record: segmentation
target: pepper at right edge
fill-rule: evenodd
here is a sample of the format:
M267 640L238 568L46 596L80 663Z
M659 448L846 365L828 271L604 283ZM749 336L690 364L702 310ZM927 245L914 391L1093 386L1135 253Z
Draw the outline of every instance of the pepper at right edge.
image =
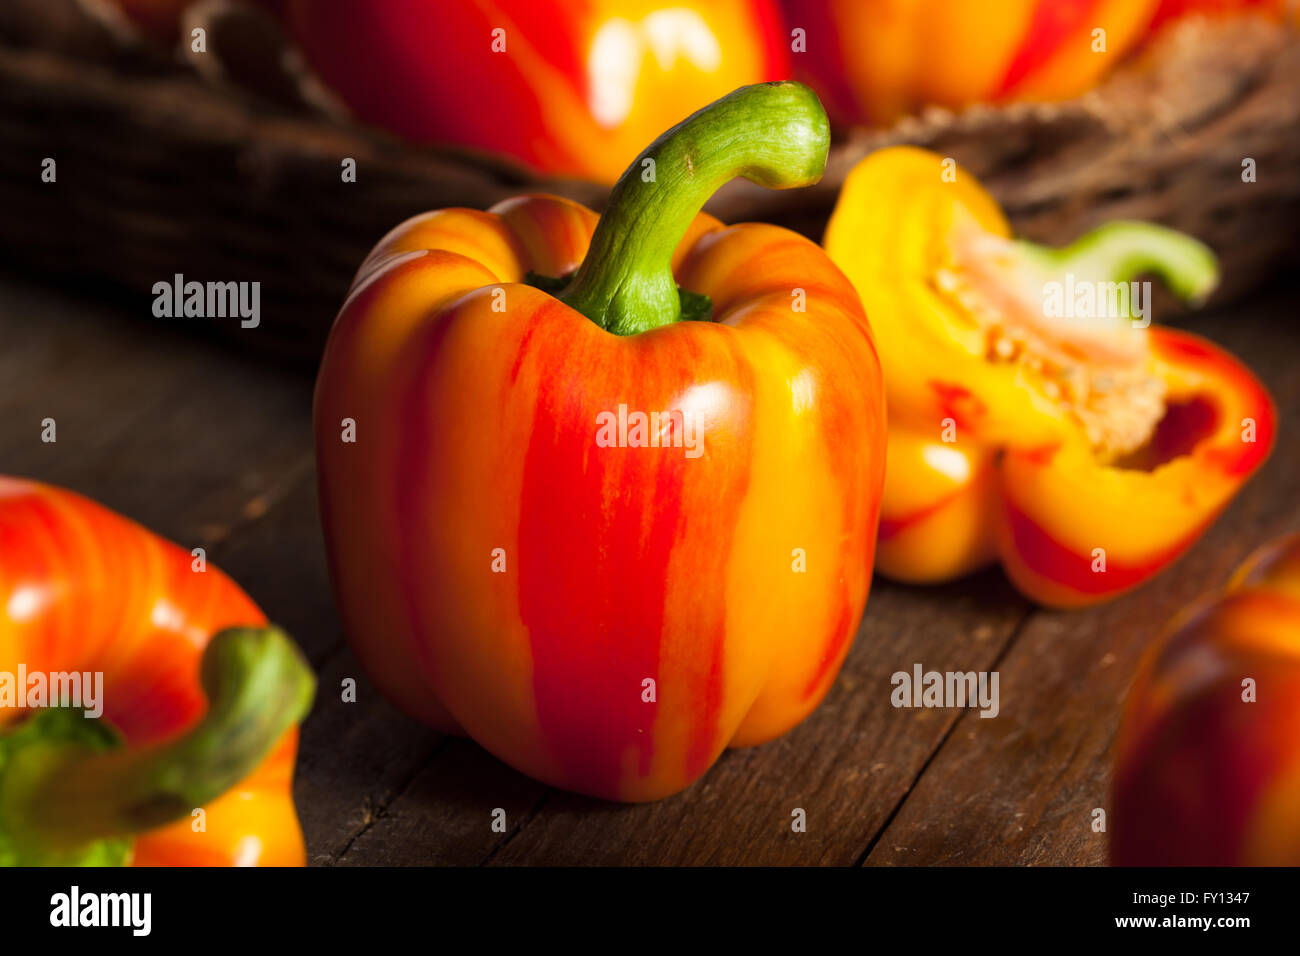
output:
M1300 533L1293 532L1256 550L1221 589L1184 609L1146 650L1130 690L1116 740L1111 800L1110 860L1116 866L1300 866Z
M890 578L913 583L944 582L999 561L1019 591L1040 604L1067 608L1108 600L1152 578L1189 548L1270 454L1277 415L1266 389L1242 363L1200 336L1150 323L1150 284L1135 280L1154 273L1181 299L1200 302L1217 282L1215 259L1204 245L1170 229L1139 222L1109 222L1058 250L1014 239L1000 207L970 174L944 157L910 146L874 151L849 174L825 235L825 250L856 286L875 331L885 371L890 433L876 568Z

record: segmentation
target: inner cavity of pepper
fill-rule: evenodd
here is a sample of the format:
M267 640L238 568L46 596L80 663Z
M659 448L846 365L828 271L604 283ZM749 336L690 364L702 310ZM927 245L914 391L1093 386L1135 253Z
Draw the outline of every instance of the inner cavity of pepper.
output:
M1015 366L1022 379L1070 416L1079 425L1099 460L1109 463L1133 455L1150 441L1167 410L1166 383L1156 374L1148 330L1110 307L1101 294L1094 295L1094 315L1053 315L1047 306L1050 283L1066 283L1067 276L1050 271L1029 260L1014 242L986 232L973 223L959 223L950 234L946 258L933 274L931 286L977 334L967 339L981 357L990 363ZM1093 282L1092 276L1075 276L1071 282ZM1112 286L1096 283L1103 292Z

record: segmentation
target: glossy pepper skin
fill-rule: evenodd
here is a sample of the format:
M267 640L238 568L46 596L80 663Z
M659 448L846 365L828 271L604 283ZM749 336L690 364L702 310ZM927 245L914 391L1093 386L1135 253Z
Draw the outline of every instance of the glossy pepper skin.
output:
M1225 589L1193 606L1173 622L1169 631L1146 652L1131 689L1119 733L1111 819L1111 860L1116 865L1300 865L1300 534L1292 534L1256 551L1235 574Z
M1090 340L1089 326L1077 320L1042 321L1047 280L1116 281L1155 271L1182 297L1202 297L1215 281L1213 258L1198 242L1140 222L1108 224L1059 251L1010 240L1010 228L994 201L967 172L926 151L900 147L875 152L850 173L824 239L827 251L857 286L876 333L886 372L890 425L887 473L882 506L876 568L892 578L921 584L949 580L999 560L1022 593L1046 606L1078 606L1109 599L1149 579L1188 548L1268 455L1275 437L1275 411L1263 386L1231 356L1196 335L1163 327L1113 329ZM1118 456L1100 454L1082 421L1048 393L1057 387L1025 364L991 359L985 330L965 303L978 288L983 315L1004 320L998 309L1038 308L1039 320L1086 371L1100 349L1147 347L1149 381L1164 391L1164 408L1143 445Z
M396 0L361 5L355 0L287 0L282 4L287 25L311 64L362 121L388 129L416 142L455 144L508 154L542 171L613 182L642 147L667 127L742 84L786 78L788 69L777 9L771 0L580 0L468 0L454 3Z
M957 108L983 102L1063 100L1086 91L1140 42L1159 0L997 0L970 4L948 0L783 0L789 27L806 29L808 53L793 57L796 74L813 85L838 123L887 125L927 104ZM1095 29L1105 30L1105 51L1094 50Z
M0 675L102 672L102 718L82 718L83 709L0 708L0 863L131 863L138 866L303 865L303 841L290 793L299 722L310 705L314 679L295 646L280 632L266 626L263 614L230 579L213 567L197 573L192 555L88 499L52 486L0 476ZM192 813L204 809L202 828Z
M858 296L816 245L790 232L764 223L726 226L696 211L717 186L738 173L779 189L816 181L829 139L825 115L809 90L788 82L743 88L666 133L644 153L657 158L657 182L645 182L639 161L616 186L604 218L559 197L521 196L483 212L452 208L417 217L389 233L367 260L333 328L317 384L315 418L322 511L335 591L353 647L379 687L405 710L447 730L462 730L511 765L547 783L611 799L640 802L675 793L703 774L724 748L768 741L802 720L827 692L852 639L866 600L883 464L885 426L880 367ZM599 415L628 411L679 411L683 447L611 446L598 440ZM682 321L676 284L712 299L711 321ZM528 272L563 277L578 270L559 298L520 282ZM695 457L686 455L687 415L698 430ZM355 423L355 443L340 441L342 420Z

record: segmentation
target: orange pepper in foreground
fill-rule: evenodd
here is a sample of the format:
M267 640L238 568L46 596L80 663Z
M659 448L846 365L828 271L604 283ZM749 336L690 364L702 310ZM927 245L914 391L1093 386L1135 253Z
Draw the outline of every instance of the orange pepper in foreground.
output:
M1169 632L1146 652L1129 695L1119 734L1110 827L1112 864L1118 865L1300 865L1300 534L1293 534L1255 551L1221 592L1204 599L1175 620Z
M282 632L266 626L263 614L231 580L212 566L196 571L192 555L89 500L55 487L0 476L0 864L267 865L303 865L304 844L290 793L299 722L309 709L315 680L297 648ZM54 709L51 688L69 688L72 673L81 675L80 701ZM103 716L85 716L91 692L86 675L102 675L97 704Z
M1058 251L1011 239L1010 228L995 202L968 173L936 154L901 146L871 154L850 173L825 235L825 248L858 289L876 335L885 369L891 429L876 567L891 578L920 583L952 579L999 560L1022 593L1043 604L1071 607L1108 599L1147 580L1186 550L1269 454L1275 434L1275 411L1263 386L1231 356L1195 334L1149 325L1149 293L1129 280L1153 271L1184 299L1204 297L1217 279L1212 255L1200 244L1175 232L1142 223L1110 223Z
M851 642L867 599L885 440L882 378L871 335L854 289L814 243L774 225L725 226L698 211L716 187L739 174L776 189L815 183L824 165L830 130L814 94L796 83L744 87L659 137L629 169L602 216L557 197L511 199L486 212L451 208L417 217L392 231L367 258L332 330L316 386L315 423L322 512L336 597L354 650L379 687L405 710L445 730L462 730L513 767L553 785L613 799L641 802L675 793L703 774L724 748L768 741L801 721L827 693ZM652 414L654 445L633 436L632 416ZM537 272L553 278L554 295L524 282Z

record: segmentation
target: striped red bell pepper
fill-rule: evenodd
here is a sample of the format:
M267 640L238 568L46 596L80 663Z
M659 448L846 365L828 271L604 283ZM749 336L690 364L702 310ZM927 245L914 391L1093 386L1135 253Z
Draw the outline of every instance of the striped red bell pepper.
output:
M700 776L726 747L769 740L802 720L827 692L852 639L867 597L884 461L885 422L880 363L854 289L813 242L770 224L723 225L697 210L717 187L739 173L770 188L801 186L821 176L829 127L815 95L797 83L744 87L683 122L652 144L621 178L602 217L558 197L522 196L484 212L450 208L414 218L389 234L367 259L331 333L316 389L315 422L322 511L338 603L355 650L379 686L405 709L444 729L464 731L511 765L548 783L616 800L648 800L678 791Z

